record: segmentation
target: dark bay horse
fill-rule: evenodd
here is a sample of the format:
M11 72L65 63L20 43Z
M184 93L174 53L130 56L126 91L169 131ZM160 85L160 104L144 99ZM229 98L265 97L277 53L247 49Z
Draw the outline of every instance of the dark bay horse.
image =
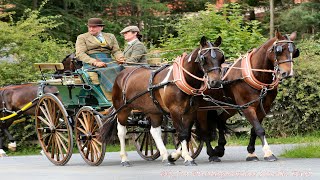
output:
M249 53L244 57L240 58L231 66L222 79L224 80L224 85L223 89L217 90L210 90L206 92L215 100L223 101L230 104L234 104L234 106L229 106L226 112L218 114L214 111L210 111L207 117L199 115L197 122L197 127L207 146L207 153L209 156L209 161L220 161L219 157L224 155L224 148L226 141L224 134L226 120L231 117L240 110L252 126L250 141L247 150L248 152L247 161L257 161L258 159L255 153L255 142L258 135L262 143L262 147L265 161L276 161L277 159L272 152L267 142L264 129L261 125L263 119L269 111L273 102L276 97L278 84L282 80L293 75L293 58L299 57L299 51L295 46L293 42L297 36L295 32L288 36L282 36L278 31L275 37L267 41L263 45ZM212 132L216 128L209 125L216 125L219 130L219 136L218 145L213 149L210 143Z
M171 164L179 157L175 153L169 156L161 137L161 126L164 113L170 115L182 146L182 152L179 151L185 161L185 165L197 165L189 154L187 144L191 136L191 129L196 115L196 111L198 107L199 96L207 88L220 86L220 69L221 65L224 61L224 54L218 47L221 43L221 37L217 38L215 43L208 42L205 37L201 37L200 47L193 50L191 54L180 57L170 66L166 66L154 71L144 67L129 67L123 70L117 77L114 84L112 94L112 98L114 109L117 113L117 121L114 119L106 121L101 130L101 135L102 141L106 141L111 138L110 133L116 122L121 148L120 154L122 166L130 166L125 149L125 136L127 131L126 127L128 117L133 109L141 111L151 119L151 133L161 154L163 162Z
M23 84L19 85L13 85L7 86L0 88L0 102L1 100L0 108L1 112L0 113L0 155L5 156L5 153L3 149L3 138L6 134L10 142L9 147L15 147L15 141L13 137L9 132L8 129L12 124L15 120L23 118L22 116L34 115L35 111L35 107L39 93L57 93L58 91L56 87L48 86L43 86L31 84Z

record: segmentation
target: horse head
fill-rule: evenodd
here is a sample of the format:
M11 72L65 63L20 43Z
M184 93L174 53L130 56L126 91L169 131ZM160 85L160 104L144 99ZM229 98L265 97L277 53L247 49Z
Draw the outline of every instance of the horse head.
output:
M272 46L269 50L269 59L271 59L273 64L274 64L274 69L277 70L280 80L286 78L293 76L293 58L295 58L299 56L299 51L295 46L293 41L294 41L297 35L294 31L289 37L288 35L282 36L280 32L276 32L275 40Z
M200 48L198 49L198 53L197 57L196 62L199 62L200 69L203 71L204 75L207 79L207 84L209 88L216 88L220 86L221 86L221 64L224 63L225 59L223 51L219 49L220 43L221 45L222 38L219 36L214 43L207 41L206 37L204 36L203 36L200 41Z

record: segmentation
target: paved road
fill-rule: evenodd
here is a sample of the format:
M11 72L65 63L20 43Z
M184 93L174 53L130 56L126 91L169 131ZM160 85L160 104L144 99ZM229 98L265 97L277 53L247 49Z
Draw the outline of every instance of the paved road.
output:
M177 161L175 166L163 166L160 160L152 161L145 161L135 152L128 152L133 167L121 167L119 164L119 156L118 152L107 153L104 161L99 167L92 167L85 164L79 154L74 154L66 166L55 166L44 156L21 156L0 158L0 180L47 180L56 179L63 180L65 179L70 180L74 179L79 180L94 180L99 179L103 180L116 179L146 179L150 180L161 179L210 179L214 178L225 179L292 179L320 179L320 159L292 159L280 158L275 162L267 162L263 161L255 162L245 162L246 152L246 147L242 146L237 146L233 147L227 147L225 155L220 163L209 163L204 150L196 160L199 166L189 167L184 166L181 159ZM295 145L270 145L275 155L279 155L284 151L293 147ZM263 154L259 145L256 153L262 159Z

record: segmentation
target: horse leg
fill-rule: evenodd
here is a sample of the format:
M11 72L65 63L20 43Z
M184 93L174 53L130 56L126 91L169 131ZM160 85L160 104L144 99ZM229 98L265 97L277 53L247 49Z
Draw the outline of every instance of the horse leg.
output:
M5 151L3 149L3 135L4 135L2 131L2 129L0 129L0 157L4 157L7 156Z
M217 124L216 119L212 119L217 115L216 111L210 112L212 111L199 112L198 110L196 125L196 134L206 143L206 147L207 153L209 157L209 162L215 161L213 162L219 162L221 161L218 157L214 148L212 147L211 142L216 136L216 129Z
M162 162L166 165L174 165L174 163L169 162L168 159L168 152L166 148L162 139L161 133L161 127L162 119L163 115L149 115L151 120L151 127L150 132L152 136L155 141L157 147L160 152L160 154L162 157Z
M16 146L17 148L16 143L14 137L9 133L8 129L3 129L4 132L8 138L8 139L10 142L8 145L8 149L11 151L16 151Z
M254 129L256 136L258 136L260 139L262 143L262 149L264 153L264 159L267 161L276 161L277 159L273 154L267 142L265 135L265 131L257 117L256 111L253 107L249 107L249 108L243 111L243 112L245 116L250 122ZM252 137L253 139L255 138L253 137Z
M127 167L131 166L130 165L129 161L127 157L127 154L125 150L125 139L127 131L126 124L127 118L128 120L129 113L125 111L120 111L122 112L118 113L117 126L118 133L117 133L120 143L120 151L121 165Z
M248 145L247 148L248 154L246 160L247 161L259 161L259 160L256 154L255 153L255 143L257 135L256 136L255 129L253 128L251 128L250 136L250 140Z
M185 162L184 162L186 166L193 166L197 165L192 157L190 156L188 148L188 143L190 140L191 134L191 130L193 123L193 119L197 118L196 117L196 113L195 113L190 110L184 114L180 116L179 110L177 111L171 112L171 116L175 127L178 133L178 137L180 142L181 142L181 154L179 148L178 149L176 152L177 155L182 154L180 155L184 158ZM171 154L171 157L174 157L174 154ZM180 112L184 112L182 111L180 111Z

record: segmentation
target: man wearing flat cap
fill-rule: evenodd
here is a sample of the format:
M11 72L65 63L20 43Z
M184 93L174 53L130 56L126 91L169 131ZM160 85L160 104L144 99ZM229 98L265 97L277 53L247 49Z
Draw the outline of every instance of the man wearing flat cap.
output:
M106 97L111 95L113 83L117 75L121 71L123 67L119 66L117 62L113 61L111 55L115 58L116 61L120 62L124 62L124 56L120 49L117 41L114 35L110 33L106 33L102 32L105 24L103 23L102 19L98 18L90 18L87 23L88 31L87 33L82 34L77 37L75 48L76 48L76 56L79 60L83 62L83 69L87 70L93 84L100 84L101 88L104 93ZM110 97L107 99L111 99Z
M121 34L125 37L124 38L128 43L123 52L126 60L125 59L126 62L135 63L147 63L146 55L147 51L145 46L144 45L141 41L141 38L142 36L138 27L136 26L127 26L129 27L125 27L120 33Z

